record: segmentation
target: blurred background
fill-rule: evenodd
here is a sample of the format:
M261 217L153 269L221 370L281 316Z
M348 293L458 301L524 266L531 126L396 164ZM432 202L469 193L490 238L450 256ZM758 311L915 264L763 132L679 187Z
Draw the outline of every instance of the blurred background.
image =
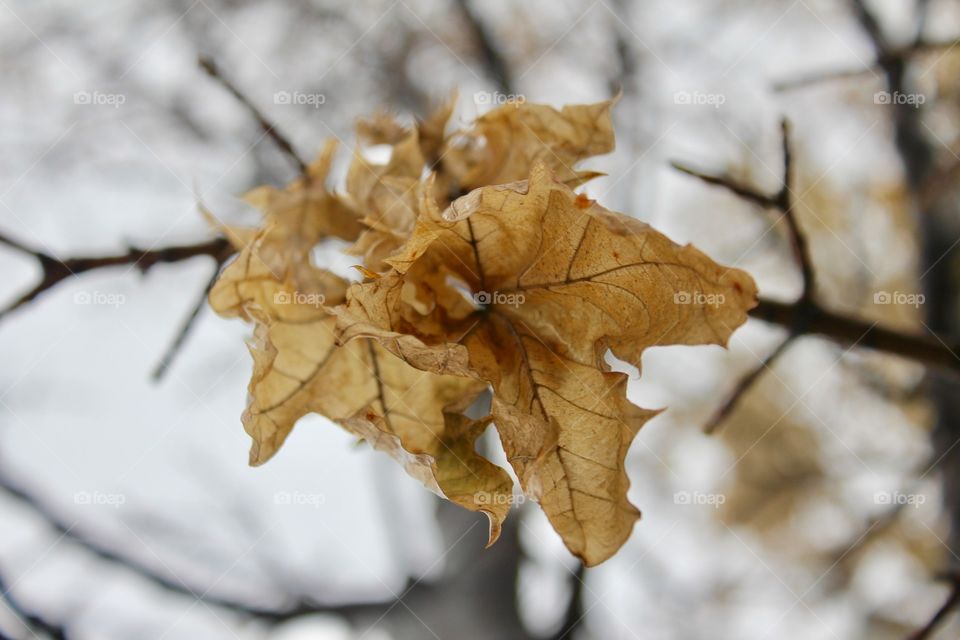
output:
M960 388L954 378L900 358L808 336L793 340L766 369L762 363L786 338L783 330L754 319L737 333L730 347L658 348L647 353L629 396L643 407L669 407L643 429L628 456L632 500L644 513L627 545L610 561L584 572L533 504L518 505L497 544L485 552L485 518L442 503L394 464L319 416L302 420L277 458L257 470L246 466L248 439L240 424L251 363L243 342L251 328L216 317L199 302L217 264L209 255L142 261L125 257L130 246L151 250L209 242L215 235L197 212L198 198L230 222L249 216L234 196L258 184L285 184L297 173L243 103L197 66L204 55L304 154L311 158L331 136L342 143L334 176L345 173L356 118L384 108L410 122L459 89L454 124L464 124L512 96L557 106L623 96L614 111L618 150L585 165L609 174L585 187L588 195L753 274L766 298L793 301L802 287L783 216L673 169L673 160L775 195L783 177L780 119L790 119L796 218L810 245L819 304L899 331L932 334L947 344L958 332L960 135L960 4L953 0L527 0L419 0L279 3L256 0L188 0L91 2L0 0L0 237L0 308L15 306L24 294L57 276L57 260L121 256L107 266L76 263L51 288L0 316L0 636L15 638L541 639L710 639L957 638L960 626L944 603L957 599L960 466ZM703 432L746 374L763 371L710 436ZM159 380L153 374L180 334L185 336Z

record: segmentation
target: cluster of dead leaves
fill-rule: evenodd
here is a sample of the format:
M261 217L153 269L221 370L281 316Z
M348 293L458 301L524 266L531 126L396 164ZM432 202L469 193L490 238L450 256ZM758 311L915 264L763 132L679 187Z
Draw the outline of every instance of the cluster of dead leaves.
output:
M605 353L638 365L646 347L671 344L724 344L755 303L756 287L746 272L720 266L692 246L679 246L640 221L606 209L574 190L597 173L575 169L581 160L613 150L612 101L556 109L535 104L507 105L481 116L468 129L447 133L452 103L409 128L383 114L357 124L358 149L387 144L391 152L385 164L370 162L360 150L353 155L343 193L326 185L334 148L328 145L308 173L282 189L260 187L245 197L264 214L260 229L223 228L240 251L211 290L210 303L219 314L254 322L253 371L243 425L253 440L250 463L262 464L276 453L299 418L310 412L320 413L396 459L412 475L443 497L489 517L492 544L514 499L511 475L476 452L476 440L492 421L524 493L539 503L570 551L592 566L610 557L626 540L639 513L628 500L624 457L639 428L654 414L627 400L627 376L610 370ZM311 262L311 251L327 237L351 241L349 252L361 258L363 281L351 283ZM487 389L493 392L490 418L469 419L464 412Z

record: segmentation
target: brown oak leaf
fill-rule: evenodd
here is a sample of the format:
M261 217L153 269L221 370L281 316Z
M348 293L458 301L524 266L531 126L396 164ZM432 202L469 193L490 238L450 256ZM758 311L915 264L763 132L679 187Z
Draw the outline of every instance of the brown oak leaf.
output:
M523 102L512 102L494 109L479 117L470 128L449 137L442 155L441 183L455 183L461 193L484 186L524 180L536 162L544 163L557 178L572 187L600 174L574 170L581 160L611 152L615 145L611 111L616 99L593 104L565 106L559 111L550 106Z
M372 338L416 368L435 373L472 377L489 383L493 389L493 417L509 460L528 495L537 500L569 549L590 566L606 560L625 542L639 513L626 497L629 483L624 467L625 454L640 427L655 413L635 407L626 397L627 376L610 370L605 353L638 365L646 347L673 344L724 344L756 302L756 287L746 272L721 266L692 246L679 246L640 221L607 210L569 188L564 169L558 177L548 165L539 161L526 181L480 188L457 200L441 213L425 188L416 229L401 251L387 261L393 269L379 279L350 286L347 304L336 309L341 342Z
M210 293L211 306L225 317L241 317L256 324L254 339L249 347L255 363L243 423L252 440L250 463L259 466L276 453L300 418L311 412L322 414L396 459L413 476L439 494L471 510L485 512L490 519L490 543L496 539L511 502L513 483L507 472L475 453L475 442L488 421L471 421L460 414L486 386L476 380L428 373L413 368L372 340L360 340L339 347L334 334L335 319L327 306L343 303L347 282L333 273L313 267L299 270L296 283L273 270L275 261L262 258L275 228L259 233L226 268Z

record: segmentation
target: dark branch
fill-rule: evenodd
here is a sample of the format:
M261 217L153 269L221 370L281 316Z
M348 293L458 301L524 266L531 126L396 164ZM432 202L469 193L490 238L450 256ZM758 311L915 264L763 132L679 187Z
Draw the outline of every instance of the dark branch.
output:
M584 608L583 595L585 584L585 567L579 563L571 575L571 592L561 624L556 633L551 636L549 640L573 640L575 632L580 628L587 613Z
M929 622L910 636L908 640L928 640L934 637L933 635L937 628L947 616L952 611L960 605L960 575L954 574L949 577L951 584L951 591L947 599L944 603L935 613Z
M781 326L800 335L819 335L830 339L842 345L863 347L903 357L928 366L940 368L960 374L960 343L944 341L935 336L908 333L877 326L877 323L850 317L827 310L815 303L803 304L799 301L787 303L761 298L757 307L749 312L752 317Z
M295 601L285 607L272 608L253 603L248 603L211 593L204 587L190 585L173 575L158 570L132 555L121 552L108 543L98 540L95 536L84 533L83 528L61 516L36 496L29 492L6 472L0 470L0 491L31 509L58 535L70 540L100 559L119 566L135 574L149 583L166 591L246 616L254 617L265 622L275 624L301 616L320 613L334 613L352 619L380 614L397 601L391 600L386 602L334 604L327 605L304 598ZM408 590L415 588L421 591L429 589L429 585L418 583Z
M164 354L152 374L152 379L156 381L161 380L177 355L200 315L201 311L207 303L207 298L220 273L220 268L229 257L228 254L223 256L217 256L217 263L209 280L194 305L190 313L183 322L173 341Z
M765 372L773 366L777 359L785 352L792 342L796 339L797 335L792 333L778 345L776 349L769 355L755 368L741 379L724 404L717 410L704 428L705 433L712 434L726 419L732 413L739 403L758 381Z
M253 103L250 99L222 74L211 58L201 57L198 61L199 66L212 78L216 80L242 104L248 109L262 129L292 161L296 164L301 175L307 175L308 165L299 155L292 144L276 127Z
M457 5L464 20L471 32L473 38L480 51L480 55L487 73L496 84L499 90L507 95L513 93L513 79L507 63L500 52L487 28L475 13L470 5L470 0L456 0Z
M740 184L733 179L725 176L712 175L675 161L670 164L676 169L709 184L722 187L740 197L758 206L766 208L778 208L777 197L767 195L748 186Z
M864 0L851 0L851 4L856 18L867 35L873 47L878 60L885 58L891 49L886 37L878 20L865 4Z
M784 215L787 225L795 260L801 271L803 287L801 298L807 300L813 300L815 289L815 277L808 244L805 235L801 230L796 216L792 185L793 185L792 170L793 158L789 137L789 123L785 118L781 123L783 166L783 175L781 189L777 198L778 207Z
M12 586L3 575L0 575L0 597L6 605L9 610L13 612L18 621L28 629L33 637L37 637L37 631L55 640L67 640L68 636L66 629L59 625L51 622L42 615L32 610L13 593ZM0 637L4 637L1 631Z
M37 285L0 312L0 318L30 302L68 278L98 269L120 266L134 267L144 274L157 264L179 262L198 256L209 256L220 262L224 261L234 252L230 244L225 238L217 238L201 243L153 249L130 248L126 253L108 256L66 258L62 260L51 256L41 251L33 250L4 236L2 243L12 247L36 260L41 268L42 276L40 281Z
M847 80L867 76L876 76L878 70L882 70L890 65L893 61L910 59L917 55L933 52L949 50L960 45L960 39L951 39L943 41L917 41L906 47L893 49L886 52L869 66L812 73L796 78L783 80L773 83L773 89L777 92L783 92L838 80Z
M781 211L785 220L794 255L803 279L803 292L796 302L787 303L761 298L757 307L750 312L750 316L785 327L791 339L804 335L821 335L843 345L855 345L877 350L911 359L930 366L943 368L960 374L960 345L953 341L945 341L935 335L918 335L880 327L873 323L836 313L822 307L815 299L815 277L807 241L796 219L792 191L792 158L788 125L785 120L782 124L784 173L781 188L776 196L769 196L752 187L741 184L727 177L705 173L675 162L673 166L679 170L712 185L721 187L756 205ZM750 374L744 381L749 389L763 368ZM729 412L725 406L720 412L721 418ZM727 404L737 402L736 394ZM709 427L716 426L712 420Z

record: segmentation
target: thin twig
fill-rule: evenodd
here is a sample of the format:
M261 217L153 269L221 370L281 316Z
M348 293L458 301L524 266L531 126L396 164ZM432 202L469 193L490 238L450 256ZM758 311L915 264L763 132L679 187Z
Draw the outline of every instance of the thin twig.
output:
M722 187L740 197L758 206L766 208L778 208L777 197L765 194L753 188L739 183L730 177L713 175L701 171L679 162L674 161L670 164L677 170L709 184Z
M550 640L573 640L576 632L582 625L588 611L584 608L583 597L585 586L585 568L581 563L576 568L571 574L571 591L562 622L556 633L550 636Z
M120 266L135 267L144 274L157 264L179 262L198 256L210 256L219 261L225 260L234 252L229 242L223 238L217 238L204 242L188 245L173 246L157 249L130 248L126 253L106 256L66 258L62 260L51 256L41 251L30 249L21 243L10 240L7 236L3 236L3 244L13 247L37 261L42 271L41 280L34 287L5 308L0 311L1 318L30 302L68 278L98 269Z
M31 634L35 638L39 637L36 632L40 632L55 640L67 640L68 634L64 627L50 621L38 612L32 610L13 593L12 586L3 575L0 575L0 598L17 619ZM0 638L5 637L0 630Z
M161 571L132 555L124 553L114 546L84 532L83 527L61 516L39 498L13 479L11 475L0 469L0 491L31 509L60 537L70 540L100 559L124 568L155 586L166 591L240 614L254 617L263 622L275 624L302 616L320 613L332 613L345 616L349 619L382 613L392 607L396 601L364 603L331 604L327 605L304 598L292 602L288 605L274 608L258 603L247 603L228 596L211 593L210 589L199 586L193 587L172 573Z
M960 39L955 38L941 41L930 41L922 40L902 48L894 48L888 51L881 57L868 66L845 69L839 69L813 73L795 78L778 81L773 84L773 90L777 92L783 92L839 80L845 80L872 75L876 76L876 69L882 69L893 60L906 60L922 54L953 49L960 45Z
M178 332L156 367L151 376L154 381L160 381L163 377L185 342L186 338L191 331L207 302L207 298L220 273L220 269L228 256L218 256L216 265L211 276L189 314L182 323Z
M873 46L878 59L885 57L891 48L877 18L867 6L863 0L850 0L855 15L861 26L867 35Z
M742 184L725 176L706 173L676 162L672 163L675 168L708 184L721 187L756 205L780 211L785 219L794 255L803 279L803 291L796 301L788 303L761 298L757 307L750 311L750 316L784 327L793 338L805 335L822 335L842 345L856 345L898 355L928 365L960 373L960 344L952 340L945 340L936 335L912 334L881 327L874 323L836 313L825 308L815 299L815 275L806 238L797 222L792 194L792 155L789 142L789 127L785 120L782 124L784 173L781 187L776 196L770 196L750 186Z
M781 130L783 165L782 185L777 199L779 208L783 214L786 221L795 259L801 271L803 287L801 295L802 299L812 300L815 292L815 276L806 236L800 229L795 210L795 199L793 195L793 157L790 141L790 124L784 118L781 122Z
M0 234L0 243L21 253L28 255L32 257L36 255L36 252L27 247L23 244L11 238L4 234Z
M491 34L479 17L475 14L470 4L470 0L456 0L457 5L464 20L469 27L473 38L479 48L484 67L487 73L496 84L500 91L506 94L513 94L513 79L507 63L497 47Z
M909 640L929 640L938 627L951 611L960 605L960 575L954 574L949 577L951 584L951 591L947 599L944 603L935 613L926 625L909 636Z
M212 78L216 80L242 104L248 109L262 129L292 161L296 164L301 175L307 175L308 166L304 159L298 154L293 145L259 109L255 106L251 100L223 75L212 59L205 57L199 57L198 62L199 66Z
M749 373L740 379L737 385L726 401L713 415L704 428L705 433L712 434L726 419L734 410L745 396L759 380L764 373L774 365L796 338L797 334L790 334L762 362Z

